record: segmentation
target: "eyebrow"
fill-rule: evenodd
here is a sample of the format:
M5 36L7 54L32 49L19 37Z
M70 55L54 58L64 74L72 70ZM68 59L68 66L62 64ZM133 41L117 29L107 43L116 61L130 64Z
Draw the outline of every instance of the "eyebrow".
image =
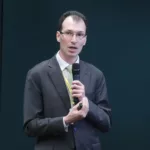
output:
M75 33L85 33L85 31L78 31ZM74 32L73 30L68 29L65 31L69 31Z

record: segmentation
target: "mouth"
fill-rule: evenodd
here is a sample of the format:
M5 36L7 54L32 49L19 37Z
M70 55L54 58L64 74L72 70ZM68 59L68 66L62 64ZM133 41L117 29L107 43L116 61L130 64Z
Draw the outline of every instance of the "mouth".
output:
M75 50L79 49L75 46L69 46L68 48L70 49L68 50L72 53L77 51Z
M73 50L77 50L77 47L73 46L70 46L68 47L69 49L75 51Z

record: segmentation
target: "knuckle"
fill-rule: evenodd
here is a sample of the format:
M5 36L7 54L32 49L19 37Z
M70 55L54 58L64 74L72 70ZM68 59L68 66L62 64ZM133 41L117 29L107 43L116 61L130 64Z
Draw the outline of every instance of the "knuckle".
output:
M85 118L85 112L82 112L82 117Z
M83 118L87 117L86 116L85 112L83 115Z

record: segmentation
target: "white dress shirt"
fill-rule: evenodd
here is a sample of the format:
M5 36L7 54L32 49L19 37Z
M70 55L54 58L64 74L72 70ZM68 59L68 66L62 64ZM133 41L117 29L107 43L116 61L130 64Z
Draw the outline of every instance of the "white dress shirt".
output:
M59 50L56 55L56 58L58 62L62 72L66 67L70 65L70 64L66 62L66 61L62 59L59 53ZM75 63L79 63L79 55L78 57Z
M66 62L66 61L62 59L59 53L59 50L56 55L56 58L60 67L61 71L65 71L63 70L70 65L70 64ZM68 125L66 125L65 121L64 123L64 119L63 117L63 121L64 127L66 132L68 132ZM78 55L76 62L74 63L79 63L79 57Z

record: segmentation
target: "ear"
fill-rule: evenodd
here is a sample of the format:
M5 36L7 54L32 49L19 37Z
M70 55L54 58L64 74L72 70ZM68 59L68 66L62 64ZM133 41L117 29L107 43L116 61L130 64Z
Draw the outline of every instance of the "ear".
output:
M56 35L57 42L60 42L60 32L58 31L57 30Z

